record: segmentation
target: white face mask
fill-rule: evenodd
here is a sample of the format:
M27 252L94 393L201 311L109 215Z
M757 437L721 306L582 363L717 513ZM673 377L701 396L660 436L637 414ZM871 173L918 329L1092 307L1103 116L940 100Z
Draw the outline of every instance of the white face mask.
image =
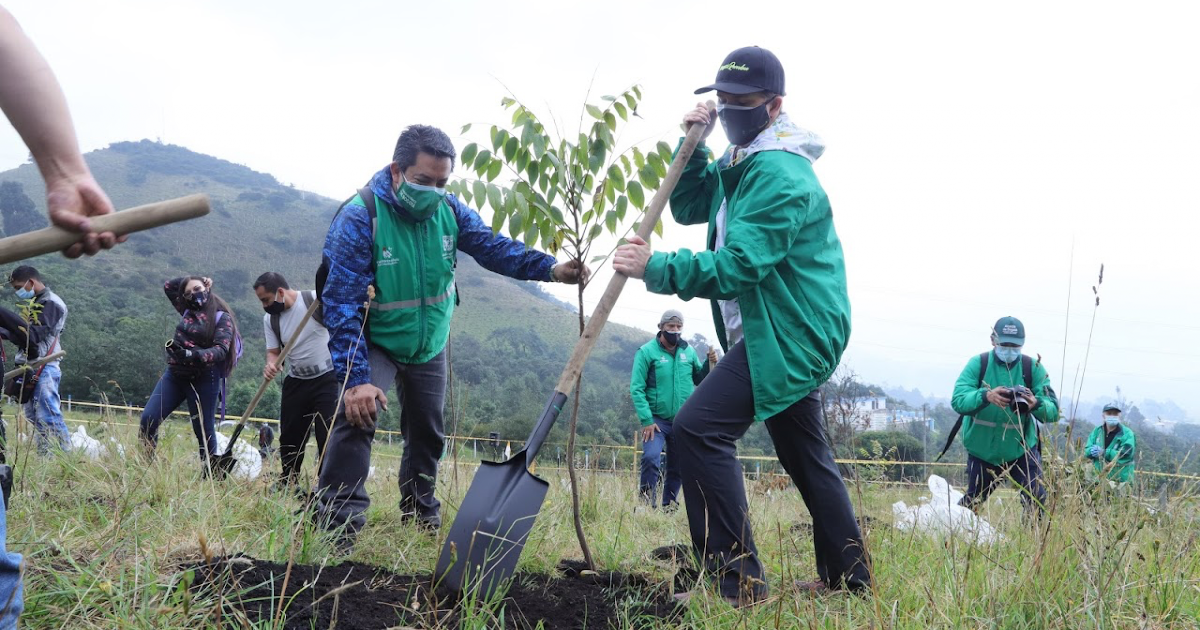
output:
M1118 415L1113 416L1105 415L1104 420L1106 426L1111 427L1117 426L1120 422L1120 416Z
M999 345L995 347L996 358L1005 363L1011 363L1015 361L1020 357L1022 348L1020 347L1015 347L999 346Z

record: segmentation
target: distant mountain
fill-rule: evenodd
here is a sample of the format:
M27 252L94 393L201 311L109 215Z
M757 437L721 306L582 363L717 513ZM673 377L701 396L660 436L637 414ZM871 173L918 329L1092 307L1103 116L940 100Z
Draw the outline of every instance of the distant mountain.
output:
M69 354L64 364L62 395L94 400L101 394L138 405L144 402L163 369L162 345L178 318L161 292L164 279L189 274L211 276L216 293L229 301L237 315L247 351L231 383L231 408L245 402L259 381L263 360L262 312L250 284L264 270L282 272L296 288L311 288L326 231L340 201L282 185L271 175L181 147L146 141L117 143L85 157L118 209L198 192L209 195L214 212L204 218L133 235L126 244L95 257L72 262L54 254L31 260L70 307L63 343ZM454 319L451 349L457 397L466 411L457 415L460 432L500 431L506 438L522 439L549 396L579 333L576 315L562 302L541 291L535 283L517 282L483 270L466 255L460 255L457 279L462 301ZM628 378L634 352L649 337L647 332L609 323L586 369L581 430L588 439L627 442L636 424L628 399ZM0 174L0 191L21 208L17 222L33 225L24 196L45 224L44 190L35 167L28 164ZM275 413L278 397L266 399L255 415ZM346 183L349 195L357 181Z

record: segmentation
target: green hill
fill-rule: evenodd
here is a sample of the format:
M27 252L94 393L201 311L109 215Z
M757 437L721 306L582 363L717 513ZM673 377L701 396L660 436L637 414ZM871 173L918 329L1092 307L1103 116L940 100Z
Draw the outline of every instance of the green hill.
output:
M161 348L178 319L160 289L165 279L191 273L214 277L214 291L229 301L237 316L247 351L231 382L231 411L240 410L258 384L263 362L262 311L251 290L252 281L267 269L282 272L296 288L311 288L326 230L340 201L282 185L270 175L180 147L145 141L119 143L87 155L88 162L118 209L197 192L210 196L214 212L204 218L131 236L128 243L93 258L70 262L55 254L31 260L69 306L68 327L62 342L70 354L64 365L62 394L78 400L96 400L102 393L115 402L144 403L164 366ZM456 413L448 413L447 428L478 435L499 430L504 438L523 439L550 394L577 336L576 314L566 305L541 291L535 283L518 282L484 271L466 255L461 256L457 279L463 301L455 316L451 348ZM586 370L580 429L585 441L628 442L636 425L627 394L628 372L635 349L649 337L647 332L609 323ZM11 197L27 196L45 225L44 190L33 164L0 173L5 192L0 205L15 203ZM263 401L255 415L277 414L277 392ZM394 427L396 405L392 405L383 426ZM18 216L10 222L29 224L29 216ZM348 195L359 182L347 182Z

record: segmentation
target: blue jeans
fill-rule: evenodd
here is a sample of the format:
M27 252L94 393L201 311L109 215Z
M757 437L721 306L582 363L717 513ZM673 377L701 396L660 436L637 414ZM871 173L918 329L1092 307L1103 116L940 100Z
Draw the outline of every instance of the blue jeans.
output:
M36 430L37 447L39 454L47 454L53 446L65 451L70 449L70 441L66 425L61 411L59 391L61 372L58 364L48 364L42 370L33 397L23 407L25 415L34 426Z
M0 630L8 630L16 627L16 622L23 610L23 586L20 573L22 558L20 554L8 552L6 548L6 510L2 500L0 502Z
M1021 489L1021 499L1027 512L1036 508L1040 515L1046 500L1046 491L1041 482L1042 471L1040 453L1032 449L1019 458L1000 466L991 464L968 453L967 467L968 489L958 504L973 510L986 501L990 494L999 484L1006 473Z
M160 379L146 405L140 419L140 436L152 446L156 446L158 429L165 418L186 401L190 413L193 429L198 441L200 458L205 462L210 455L217 454L218 445L215 434L215 415L221 383L221 367L211 367L193 373L178 371L169 368Z
M666 506L675 502L682 484L678 453L675 449L673 435L673 422L654 417L653 420L658 430L650 440L643 443L643 451L641 461L640 494L645 502L652 506L654 505L660 478L662 452L665 445L668 451L665 480L663 487L662 505Z

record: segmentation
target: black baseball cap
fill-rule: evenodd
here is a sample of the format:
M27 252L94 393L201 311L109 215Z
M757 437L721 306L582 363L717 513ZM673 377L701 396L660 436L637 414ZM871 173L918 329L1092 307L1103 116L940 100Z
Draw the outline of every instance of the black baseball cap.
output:
M719 69L714 83L696 90L695 94L699 94L715 90L740 95L764 91L780 96L784 95L785 80L783 67L777 57L767 49L755 46L738 48L727 56Z

